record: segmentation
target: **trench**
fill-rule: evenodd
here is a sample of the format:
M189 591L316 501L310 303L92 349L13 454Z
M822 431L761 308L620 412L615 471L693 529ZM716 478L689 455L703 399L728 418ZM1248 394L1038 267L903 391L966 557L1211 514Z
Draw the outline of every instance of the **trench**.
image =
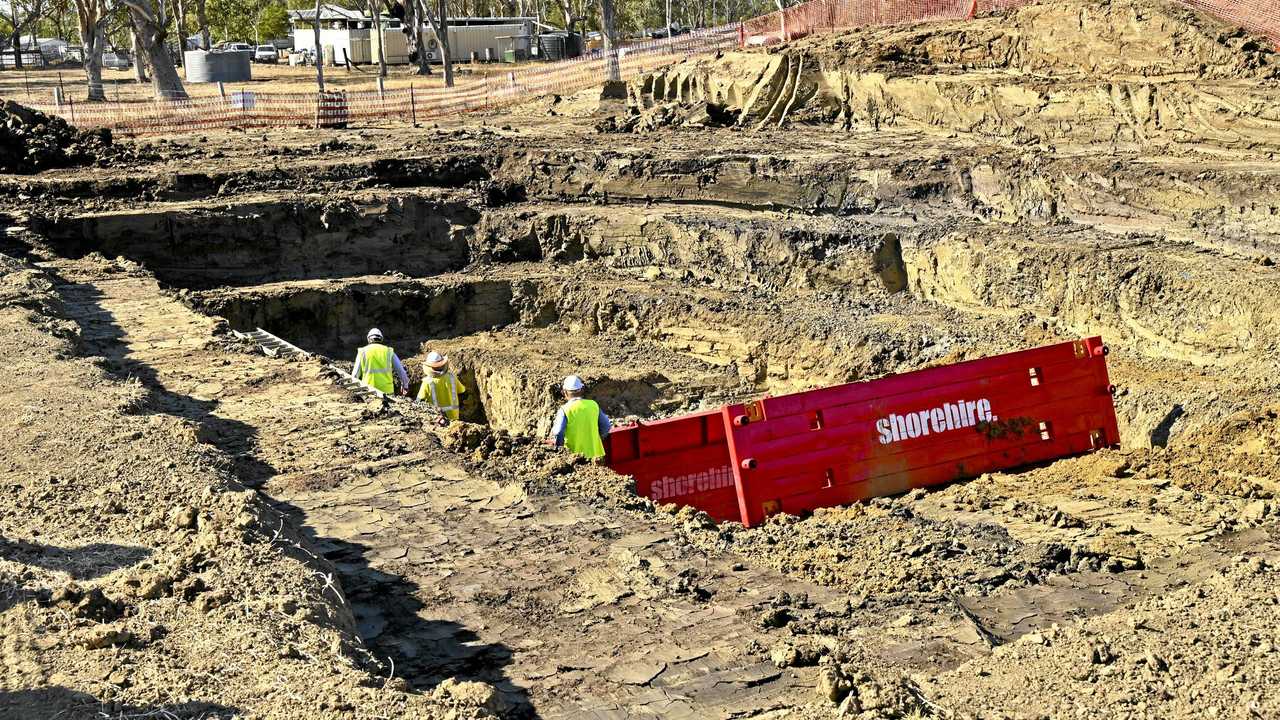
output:
M569 373L583 375L605 412L616 420L657 419L745 400L961 361L1098 332L1110 341L1124 445L1177 447L1181 438L1273 393L1276 375L1260 372L1280 330L1266 291L1275 271L1261 265L1147 237L1110 238L1075 226L1027 227L996 225L922 206L917 214L805 215L747 204L517 202L492 206L472 193L416 189L349 192L340 199L239 197L220 207L179 202L31 224L49 255L122 257L138 263L189 306L242 332L261 327L311 352L349 364L369 327L378 327L403 360L416 392L427 352L447 354L464 387L462 419L514 434L545 437L559 402L558 382ZM955 587L1011 638L1051 621L1066 596L1092 613L1108 612L1133 592L1157 592L1178 575L1155 573L1149 590L1110 575L1139 566L1128 532L1108 528L1145 519L1118 477L1076 498L1075 478L1052 488L1080 516L1046 529L1035 492L982 480L938 489L939 499L915 505L878 505L867 516L770 527L741 536L731 551L816 585L868 593L901 586L898 570L918 560L917 585L877 608L912 606L940 587ZM1190 531L1159 516L1176 543ZM1223 381L1240 379L1238 394L1223 391ZM1065 466L1088 481L1098 472ZM1092 582L1105 590L1080 602ZM1142 534L1143 553L1159 544Z
M607 412L620 418L654 418L755 396L852 381L1016 349L1041 341L1101 333L1117 351L1118 408L1126 445L1168 445L1188 428L1219 419L1245 406L1235 396L1211 400L1216 375L1244 375L1253 387L1280 325L1268 296L1276 272L1269 266L1151 237L1110 238L1077 226L1026 228L927 213L914 219L897 214L799 216L770 209L666 203L603 205L563 202L492 203L486 193L401 188L347 193L340 198L243 196L217 208L195 201L34 221L32 226L50 253L73 258L93 252L136 260L200 311L225 318L238 331L262 327L311 351L340 360L353 356L369 327L379 327L394 343L417 383L422 355L432 349L446 352L475 389L466 400L466 418L512 432L541 433L555 407L555 381L570 372L592 376ZM1198 369L1200 380L1150 384L1140 377L1151 363Z

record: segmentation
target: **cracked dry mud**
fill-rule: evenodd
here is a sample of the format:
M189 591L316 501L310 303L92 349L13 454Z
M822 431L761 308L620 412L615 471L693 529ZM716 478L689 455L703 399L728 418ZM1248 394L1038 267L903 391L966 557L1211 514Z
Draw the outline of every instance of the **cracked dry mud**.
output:
M136 141L117 166L0 178L0 352L9 371L0 394L5 448L0 494L0 717L628 717L1271 717L1277 714L1279 353L1280 166L1276 165L1277 56L1266 43L1206 17L1145 0L1041 3L998 18L861 31L677 65L631 83L627 103L580 95L414 129L277 130ZM543 446L560 376L579 370L613 418L657 418L740 400L937 365L1095 333L1106 337L1124 448L746 528L636 497L628 479ZM348 363L368 326L382 327L417 381L428 349L448 353L467 387L462 423L440 430L419 407L362 400L335 384L320 359L271 357L229 333L261 326L315 354Z

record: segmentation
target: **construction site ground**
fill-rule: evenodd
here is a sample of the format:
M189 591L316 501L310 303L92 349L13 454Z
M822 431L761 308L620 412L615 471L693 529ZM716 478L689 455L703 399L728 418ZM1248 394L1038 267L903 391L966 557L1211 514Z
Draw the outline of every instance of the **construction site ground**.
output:
M0 717L1062 718L1263 718L1279 716L1280 387L1280 58L1266 46L1203 16L1147 0L1042 3L991 19L851 32L686 63L631 83L626 102L589 93L417 126L223 131L138 139L112 163L0 178L3 466L0 475ZM562 376L578 371L613 420L652 419L762 396L875 377L1096 334L1105 337L1123 447L746 528L636 496L631 480L545 445ZM462 422L442 428L424 406L352 392L327 365L350 363L370 326L381 327L417 383L427 350L447 353L466 388ZM265 329L312 355L269 354L237 332Z

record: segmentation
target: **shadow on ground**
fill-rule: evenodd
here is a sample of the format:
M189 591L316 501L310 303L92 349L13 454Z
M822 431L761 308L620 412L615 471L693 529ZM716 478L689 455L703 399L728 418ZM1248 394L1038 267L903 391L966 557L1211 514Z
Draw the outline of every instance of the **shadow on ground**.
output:
M68 573L74 580L88 580L103 576L122 568L137 564L151 555L152 551L146 547L121 545L109 543L93 543L77 547L63 547L19 540L11 540L0 536L0 559L39 567L49 570Z
M20 718L24 720L65 720L115 718L164 718L172 720L226 720L243 715L236 708L205 702L187 702L175 704L133 705L100 700L92 695L60 687L51 687L30 690L0 691L0 718Z
M513 651L500 644L475 645L476 633L455 623L421 617L420 589L414 582L371 566L367 547L318 535L308 524L305 512L295 506L267 498L297 525L305 538L336 566L338 579L357 619L358 634L376 658L370 672L405 679L416 692L428 692L447 678L484 681L498 688L515 716L536 717L526 689L514 684L504 675ZM167 389L154 368L132 356L123 330L101 303L102 293L92 284L71 282L50 271L64 302L64 312L81 327L82 353L103 357L106 370L122 378L137 378L149 393L136 412L173 415L195 423L201 440L216 446L234 459L237 476L246 486L259 487L277 473L275 468L255 457L258 430L253 426L214 414L219 402L199 399ZM305 550L287 545L277 545L304 562L311 560Z

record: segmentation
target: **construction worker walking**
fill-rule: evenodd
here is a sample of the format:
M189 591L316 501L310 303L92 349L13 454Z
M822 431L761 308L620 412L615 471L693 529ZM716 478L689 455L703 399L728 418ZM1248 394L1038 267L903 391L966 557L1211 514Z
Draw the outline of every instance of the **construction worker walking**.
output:
M407 395L409 383L407 374L393 348L383 344L383 333L377 328L371 328L367 334L367 345L359 349L352 370L352 375L361 381L387 395L393 394L395 387L395 380L399 381L400 395Z
M595 401L585 398L585 384L579 376L571 375L563 379L562 388L566 401L556 414L548 442L565 447L591 460L596 460L605 456L603 439L611 430L611 423Z
M447 368L448 358L433 350L427 356L424 362L424 377L417 396L418 401L430 400L431 404L438 408L444 417L451 421L458 421L460 412L460 394L466 392L466 388L458 380L455 373Z

